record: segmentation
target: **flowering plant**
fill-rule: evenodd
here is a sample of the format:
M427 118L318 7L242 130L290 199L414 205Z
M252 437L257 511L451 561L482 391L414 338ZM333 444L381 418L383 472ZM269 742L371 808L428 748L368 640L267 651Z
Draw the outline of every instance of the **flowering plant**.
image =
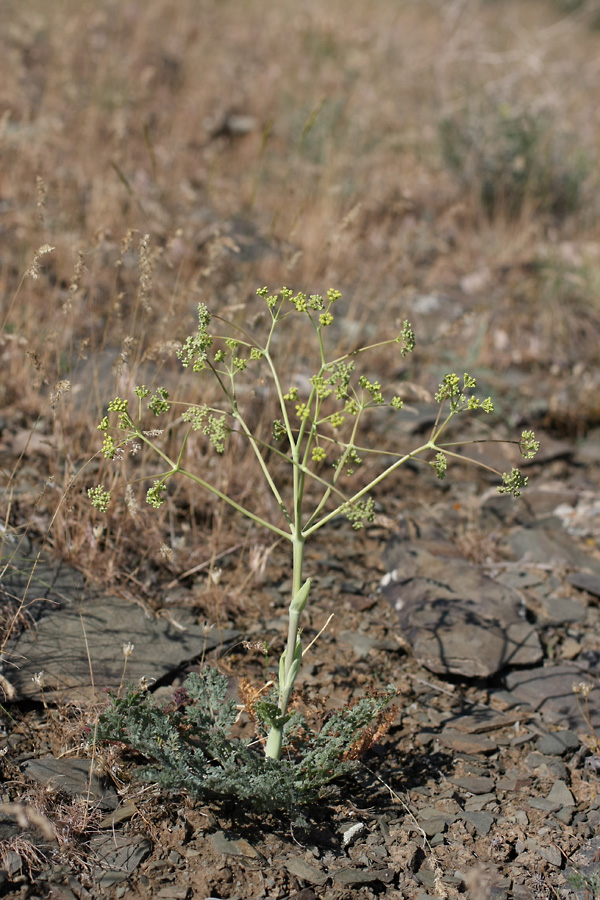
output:
M184 341L177 354L184 367L215 379L224 402L221 407L184 403L180 419L186 426L177 458L170 457L157 441L156 432L143 429L144 404L151 413L160 417L176 405L162 386L153 392L144 386L136 386L137 412L131 412L128 400L114 397L99 427L104 437L102 453L113 460L126 445L147 444L164 462L166 467L147 491L147 503L158 508L166 501L168 481L179 474L189 478L251 520L290 542L292 553L292 588L289 607L287 645L280 658L276 703L261 702L260 714L270 727L265 747L266 758L280 759L284 728L290 717L288 705L302 662L301 618L309 598L311 583L303 574L305 542L338 515L345 515L357 530L374 519L373 490L408 460L425 457L441 480L445 477L449 458L462 458L455 444L441 440L453 417L471 411L493 412L491 398L479 398L473 393L477 382L469 375L446 374L435 396L440 408L428 439L407 453L385 453L383 469L358 488L348 488L349 478L359 469L366 454L377 454L379 449L362 447L358 443L361 421L368 411L382 407L399 414L404 404L398 395L386 399L380 382L356 373L356 364L368 351L394 344L403 358L415 348L415 337L410 323L406 320L395 337L333 358L328 355L326 337L340 293L332 288L325 296L296 293L285 287L272 295L265 286L256 292L265 304L267 316L266 338L259 342L245 329L212 315L203 303L198 306L198 329ZM233 429L248 440L266 485L276 502L277 520L272 521L236 501L202 474L185 468L184 452L191 433L200 431L218 454L224 454ZM275 339L280 326L299 316L309 321L316 342L315 367L312 376L286 388L282 385L278 355L289 357L288 348ZM248 372L270 378L278 411L268 440L251 427L239 383ZM501 482L497 491L518 497L527 480L516 467L509 473L496 472ZM517 443L523 458L532 458L539 447L532 431L524 431ZM88 490L93 505L106 511L111 495L101 484ZM226 330L222 335L213 330L214 321Z

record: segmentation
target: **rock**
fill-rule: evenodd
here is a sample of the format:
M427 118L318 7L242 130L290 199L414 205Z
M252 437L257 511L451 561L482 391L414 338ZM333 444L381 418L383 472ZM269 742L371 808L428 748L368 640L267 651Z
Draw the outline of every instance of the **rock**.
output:
M94 872L95 883L106 887L126 880L135 870L150 854L152 850L152 844L150 840L144 837L123 835L118 833L99 835L93 838L90 843L93 861L97 866Z
M568 660L572 660L577 658L581 652L583 648L581 643L572 637L566 637L559 646L559 655L561 659Z
M18 600L26 598L28 615L37 621L37 627L24 632L4 648L5 657L20 661L10 672L10 680L19 698L30 697L41 699L42 689L47 702L59 694L62 700L81 702L108 688L118 688L123 677L124 665L123 644L134 643L134 651L127 661L126 678L134 683L142 677L158 679L188 661L220 649L237 637L238 633L231 630L205 632L188 610L171 608L168 618L153 617L141 607L118 598L100 594L78 570L43 553L25 537L18 537L8 530L3 537L1 564L2 589ZM42 672L42 679L32 680Z
M187 900L187 898L191 896L192 889L189 887L184 887L168 886L160 889L154 896L159 900Z
M573 731L563 730L540 736L536 744L536 750L542 754L550 756L554 755L563 756L569 752L577 750L580 744L580 740Z
M47 701L57 695L64 701L81 702L108 688L117 689L122 681L124 665L123 644L133 642L134 649L127 662L126 678L134 683L143 678L158 679L190 660L227 645L238 633L231 630L213 630L208 633L187 610L170 610L170 618L152 618L140 607L115 597L104 597L62 607L52 612L39 621L36 628L21 634L16 641L9 643L7 650L14 657L23 661L10 678L20 697L40 697L42 687L33 679L36 673L43 672L43 690ZM93 672L93 686L91 682L90 666Z
M535 900L535 895L533 891L525 885L521 884L514 884L512 889L513 893L513 900Z
M459 283L462 291L469 296L479 294L486 291L489 286L492 279L492 275L489 268L485 267L468 273L461 278Z
M27 602L27 612L35 621L46 610L56 604L61 605L67 597L75 598L83 596L86 588L86 579L84 575L64 562L52 559L48 554L41 553L39 548L25 536L18 536L7 530L2 536L0 563L1 581L2 590L8 595L19 600L25 598Z
M46 757L39 759L30 759L21 764L20 768L24 775L51 790L59 790L72 795L88 796L103 809L115 809L119 803L119 799L114 789L107 783L107 779L100 777L91 771L92 761L87 759L73 759Z
M523 776L519 771L514 774L507 773L505 777L499 779L496 784L496 789L505 792L516 792L523 791L529 788L531 784L531 777Z
M581 465L597 466L600 461L600 428L594 428L577 444L576 462Z
M600 575L583 572L576 572L567 576L567 581L576 588L591 594L596 597L600 597Z
M597 878L598 872L598 864L597 860L600 855L600 835L596 835L586 842L570 857L565 873L567 879L574 875L578 875L584 878ZM581 893L576 894L577 900L586 898L586 900L592 900L593 894L591 896L587 889L582 886Z
M255 859L259 858L259 854L246 839L238 837L228 832L225 832L220 830L210 835L210 841L215 851L227 855L246 857Z
M99 829L112 828L121 823L129 820L138 813L138 809L133 802L126 801L114 811L101 820L98 824Z
M335 883L347 885L359 885L373 883L381 880L377 869L368 868L357 868L349 867L336 870L329 873L331 878Z
M472 811L468 812L464 811L461 817L463 820L472 824L480 835L484 836L488 834L494 822L494 816L492 813L484 811Z
M328 874L298 857L294 857L289 859L285 860L284 865L289 872L296 877L311 884L322 885L328 880Z
M506 685L513 694L541 713L543 720L547 723L558 723L571 729L580 729L586 725L573 688L574 684L582 682L596 683L595 679L575 664L565 662L558 665L553 665L511 672L506 676ZM592 724L594 728L600 728L600 699L597 691L592 690L587 699Z
M538 777L544 779L553 780L557 778L562 779L567 778L567 769L563 761L555 757L548 757L534 751L528 754L525 760L525 764L528 770L533 773Z
M560 808L560 804L546 798L540 797L533 797L528 800L528 804L531 808L547 812L555 812Z
M446 719L444 723L446 727L450 727L456 730L464 733L477 734L486 733L504 728L512 725L517 721L521 721L523 718L516 715L507 716L489 707L479 707L469 714L460 714Z
M447 822L444 816L433 816L430 818L419 819L420 826L428 838L432 838L434 835L443 834L447 827Z
M535 522L527 528L517 528L512 531L505 542L505 546L512 551L513 555L517 560L526 557L534 562L546 565L551 564L557 568L566 567L577 570L584 570L600 576L600 562L594 558L585 554L566 532L560 519L556 516L551 516Z
M526 842L527 849L533 851L554 866L560 868L563 861L563 856L558 847L553 845L542 845L532 839L528 839Z
M10 880L14 880L21 872L23 868L23 860L19 854L15 850L7 849L3 855L3 866Z
M541 660L542 650L536 631L520 616L521 598L515 591L494 581L465 560L435 556L418 542L396 539L389 543L385 552L385 561L389 571L382 582L382 591L397 612L403 637L409 642L418 661L433 672L480 678L490 677L509 665L532 665Z
M554 813L555 818L564 824L569 825L573 818L575 807L571 806L562 807Z
M462 733L445 727L439 736L439 740L440 744L458 753L475 754L483 754L492 752L497 749L497 743L487 737L483 736Z
M567 504L572 505L576 504L579 496L578 491L558 483L545 484L532 479L527 489L526 498L527 510L533 514L533 519L537 520L553 514L557 507ZM567 445L564 450L571 446Z
M553 785L548 795L547 799L553 803L557 804L557 808L575 805L575 800L571 792L564 781L558 779Z
M450 777L450 781L462 789L472 794L478 795L487 793L492 790L494 786L494 782L492 778L477 776L467 776L459 778Z
M555 594L551 593L545 596L538 592L536 598L539 602L543 610L544 617L550 622L554 624L558 624L581 623L586 621L587 615L585 606L567 597L561 597Z
M520 590L537 586L541 583L541 577L539 571L516 568L511 568L497 572L493 577L495 581L508 587Z
M490 803L495 803L497 799L495 792L490 792L485 794L469 796L466 800L464 806L464 811L481 811Z

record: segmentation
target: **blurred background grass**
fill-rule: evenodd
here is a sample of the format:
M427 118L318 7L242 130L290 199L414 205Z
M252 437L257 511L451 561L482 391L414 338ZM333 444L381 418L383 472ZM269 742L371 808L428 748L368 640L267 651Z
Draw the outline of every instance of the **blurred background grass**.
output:
M380 0L367 10L363 2L188 0L53 0L4 0L0 33L0 352L0 454L6 522L46 534L52 521L56 550L88 565L101 553L105 577L122 567L130 549L166 563L165 545L183 544L171 509L161 519L139 508L134 528L121 506L106 526L97 523L83 494L87 485L110 475L104 464L94 460L80 479L75 476L98 446L97 418L109 398L137 381L172 384L177 370L172 347L194 329L196 304L248 321L258 309L254 290L263 285L324 293L331 285L343 291L343 346L388 336L405 317L414 322L420 348L407 371L392 354L382 354L373 371L388 383L420 379L430 390L445 369L482 371L509 409L515 397L552 432L577 435L600 423L599 379L598 68L600 40L598 3L557 0ZM175 499L196 547L209 527L217 546L220 515L184 484ZM240 460L222 475L239 498L251 488ZM39 258L39 278L30 277L33 256L46 243L55 249Z

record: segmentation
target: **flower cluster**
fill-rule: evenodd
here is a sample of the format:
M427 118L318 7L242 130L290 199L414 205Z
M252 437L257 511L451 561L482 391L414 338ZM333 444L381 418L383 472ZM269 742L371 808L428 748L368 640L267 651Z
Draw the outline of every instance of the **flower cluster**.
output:
M158 387L155 393L148 403L148 408L157 416L162 413L167 412L170 408L170 404L168 400L169 395L167 390L162 387Z
M201 431L204 435L208 437L216 452L220 454L224 452L225 443L230 431L226 424L224 415L216 416L205 406L200 407L196 406L192 406L183 412L182 417L183 421L188 422L194 431Z
M520 496L522 489L528 484L528 478L523 476L519 470L515 468L513 468L510 473L503 473L502 478L503 484L497 487L497 492L501 494L509 494L516 498Z
M111 498L110 491L106 490L103 485L98 485L97 487L89 488L87 492L92 504L92 506L102 512L106 512L109 506Z
M458 376L454 373L445 376L435 395L436 402L442 404L447 398L450 402L450 408L452 414L468 409L473 410L481 408L485 412L490 414L493 410L493 403L489 397L483 400L477 398L470 395L470 391L476 387L476 380L467 373L464 373L462 386Z
M196 334L188 336L182 348L177 351L177 355L184 367L192 366L193 372L200 372L206 367L207 361L207 352L213 341L212 337L207 330L211 320L211 316L205 304L200 303L198 306L198 328Z

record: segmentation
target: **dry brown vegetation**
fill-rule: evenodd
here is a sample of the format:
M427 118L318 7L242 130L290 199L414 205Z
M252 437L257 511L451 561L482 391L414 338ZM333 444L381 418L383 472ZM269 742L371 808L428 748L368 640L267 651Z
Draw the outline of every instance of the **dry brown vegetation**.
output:
M176 538L173 522L160 524L144 509L112 520L104 533L82 494L107 468L96 459L98 415L109 397L136 381L174 382L173 345L192 329L198 300L221 312L252 316L254 290L263 283L321 292L333 284L344 292L347 336L384 334L407 314L418 296L437 293L443 300L436 334L422 334L417 368L429 361L501 371L515 364L544 371L545 413L564 429L597 421L597 291L599 266L597 180L597 24L594 3L528 2L387 2L366 11L363 2L306 3L156 2L151 3L9 2L3 12L0 91L1 306L3 515L11 524L47 535L58 551L85 566L98 567L110 579L123 567L129 547L141 553L133 534L146 533L142 554L168 561L163 548ZM179 503L189 511L182 567L198 563L197 546L230 540L219 511L206 511L204 498L182 485ZM238 460L230 489L243 495L246 480ZM445 317L443 302L459 296L464 313ZM387 379L399 375L388 357L379 362ZM491 200L485 183L491 171L495 193Z

